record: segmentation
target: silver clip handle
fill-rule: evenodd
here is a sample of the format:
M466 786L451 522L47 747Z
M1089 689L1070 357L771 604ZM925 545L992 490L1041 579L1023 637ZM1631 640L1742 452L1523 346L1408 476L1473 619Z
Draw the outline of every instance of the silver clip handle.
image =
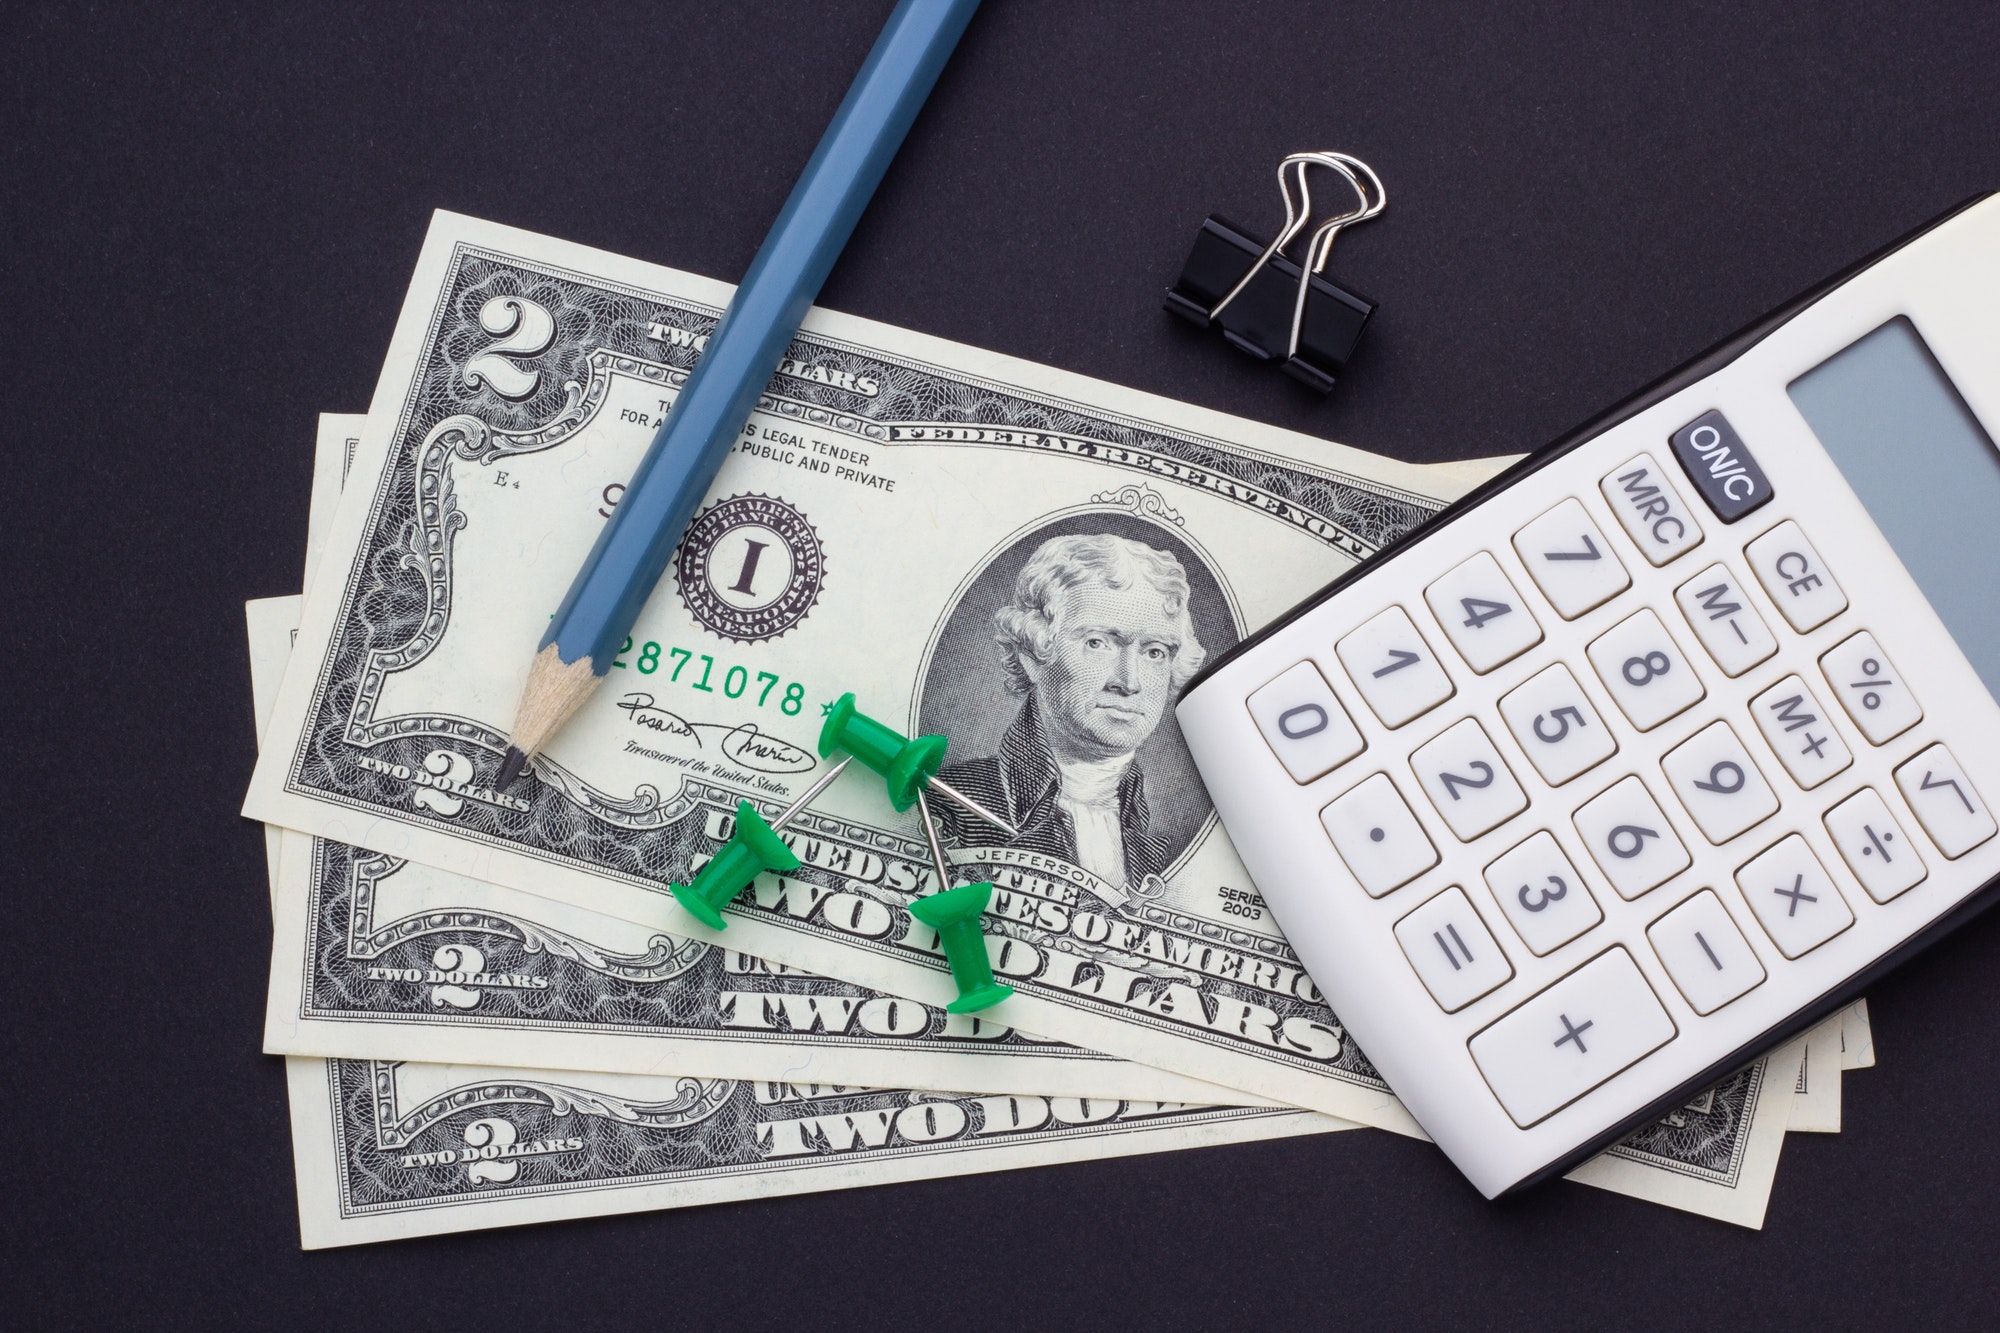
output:
M1335 238L1345 226L1377 216L1386 206L1386 191L1374 170L1349 154L1332 151L1294 153L1283 158L1278 169L1278 180L1287 215L1282 229L1230 291L1208 313L1212 320L1247 287L1260 271L1291 242L1311 218L1311 199L1307 169L1313 165L1328 168L1341 177L1356 194L1357 207L1332 217L1315 229L1309 241L1295 304L1286 356L1296 356L1300 339L1305 305L1312 275L1324 270ZM1298 197L1294 199L1294 178Z

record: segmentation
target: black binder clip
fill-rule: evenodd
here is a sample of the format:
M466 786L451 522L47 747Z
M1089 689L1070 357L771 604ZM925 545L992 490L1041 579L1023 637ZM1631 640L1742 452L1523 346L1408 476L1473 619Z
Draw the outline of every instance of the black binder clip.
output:
M1164 308L1202 327L1217 326L1227 341L1258 360L1278 361L1285 372L1322 393L1329 391L1357 345L1376 305L1321 276L1337 234L1345 227L1381 213L1387 198L1377 173L1356 158L1340 152L1306 152L1284 157L1277 174L1286 209L1285 227L1269 245L1261 245L1231 223L1212 214L1205 220L1177 282L1167 291ZM1305 173L1313 165L1332 169L1356 192L1357 206L1324 222L1310 236L1303 268L1282 252L1311 219L1311 200Z

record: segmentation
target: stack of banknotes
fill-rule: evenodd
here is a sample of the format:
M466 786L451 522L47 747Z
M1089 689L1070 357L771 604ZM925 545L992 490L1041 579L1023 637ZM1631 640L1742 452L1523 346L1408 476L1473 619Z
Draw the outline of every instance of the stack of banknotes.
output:
M543 628L728 301L722 283L442 212L430 229L368 413L320 418L303 593L248 605L261 753L244 813L267 823L275 936L264 1049L287 1057L302 1233L307 1248L1371 1127L1421 1136L1287 946L1222 830L1173 723L1171 689L1184 675L1496 471L1506 460L1419 467L866 320L815 310L783 361L604 686L513 787L492 786L526 667ZM667 894L727 840L739 800L773 815L825 768L814 747L825 709L845 691L900 730L949 736L946 773L1019 814L1057 788L1048 739L1086 685L1020 667L1024 644L1111 565L1183 587L1188 616L1171 681L1118 685L1124 754L1087 850L1060 820L1015 844L955 849L958 876L997 884L988 924L995 966L1016 995L977 1017L946 1013L954 989L936 939L907 909L936 886L914 813L896 814L873 774L853 767L785 832L802 869L761 878L729 908L726 932L702 929ZM1785 1132L1839 1129L1841 1072L1874 1062L1865 1005L1858 1004L1575 1171L1578 1182L1749 1226L1761 1225Z

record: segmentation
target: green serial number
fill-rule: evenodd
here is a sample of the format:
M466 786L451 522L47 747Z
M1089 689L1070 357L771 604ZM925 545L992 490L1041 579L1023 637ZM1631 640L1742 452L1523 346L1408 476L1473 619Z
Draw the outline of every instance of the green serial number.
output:
M616 669L634 669L641 675L654 675L670 659L669 680L706 693L720 692L730 699L742 698L754 689L756 706L767 706L775 689L782 683L780 675L767 671L756 672L754 676L743 665L730 665L724 669L719 684L714 678L718 665L713 655L693 653L681 647L663 648L658 642L649 641L639 644L636 658L629 662L624 659L636 646L629 635L611 664ZM778 704L780 711L788 717L801 713L804 700L804 685L796 681L784 685ZM683 678L691 664L699 661L699 672L690 672Z

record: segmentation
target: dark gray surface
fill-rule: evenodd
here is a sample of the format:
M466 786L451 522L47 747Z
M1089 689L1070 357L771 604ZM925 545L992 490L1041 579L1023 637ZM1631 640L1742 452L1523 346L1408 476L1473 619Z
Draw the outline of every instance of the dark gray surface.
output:
M1848 1326L1872 1316L1984 1323L1999 1292L1998 918L1978 923L1873 995L1883 1066L1847 1079L1844 1135L1788 1141L1766 1231L1758 1235L1568 1185L1493 1207L1423 1144L1363 1133L305 1255L298 1253L280 1065L257 1054L267 945L261 835L234 815L252 758L240 601L295 590L315 411L365 407L429 211L441 205L728 279L740 274L889 8L851 5L281 8L138 14L9 5L0 15L0 253L5 255L5 450L10 819L6 820L4 1282L11 1316L36 1324L680 1326L1325 1326L1350 1322ZM825 304L1418 460L1534 447L1804 287L1973 191L2000 186L2000 17L1991 6L1714 6L1660 14L1619 6L1091 5L988 0L825 293ZM1341 387L1324 402L1161 313L1158 303L1206 211L1270 228L1277 156L1306 146L1355 151L1384 175L1391 209L1335 247L1334 273L1383 307Z

